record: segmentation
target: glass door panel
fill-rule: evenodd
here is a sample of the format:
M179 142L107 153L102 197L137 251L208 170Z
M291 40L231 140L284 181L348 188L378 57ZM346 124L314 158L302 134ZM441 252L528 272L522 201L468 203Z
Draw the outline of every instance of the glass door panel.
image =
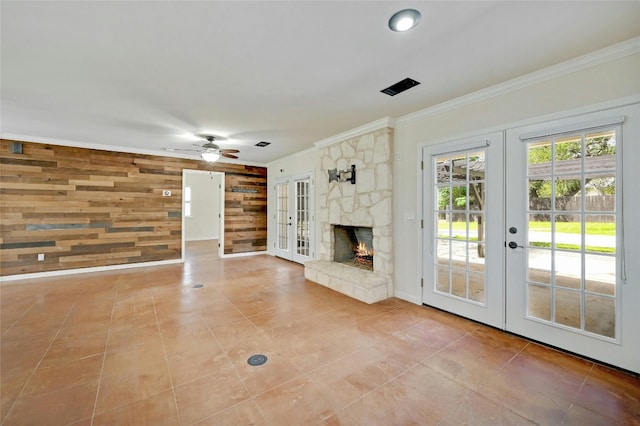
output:
M527 160L528 216L527 230L528 240L525 250L528 263L527 284L527 315L554 324L611 338L616 338L615 326L616 308L615 293L616 271L616 216L608 213L615 212L616 180L616 145L615 130L594 133L583 132L527 143Z
M277 249L285 252L289 252L289 228L291 225L291 218L289 214L289 186L288 182L276 184L276 244Z
M503 326L502 226L502 139L502 134L493 134L483 141L461 141L446 146L453 151L435 154L427 150L422 154L426 166L425 179L425 188L430 188L433 201L425 206L428 227L431 231L425 234L424 244L430 256L425 259L424 269L425 273L423 293L423 303L499 327Z
M311 204L312 200L311 191L311 176L307 176L294 179L294 192L293 196L295 200L294 212L294 234L292 237L295 248L293 255L292 260L301 263L312 258L312 217Z
M637 278L640 268L628 255L639 251L638 228L635 217L640 205L636 182L640 157L640 148L635 137L622 141L623 131L625 137L640 134L640 115L635 105L558 120L552 123L534 124L507 131L505 173L505 207L506 329L517 334L636 372L640 372L640 334L635 326L640 319L640 288Z
M276 229L274 247L274 251L277 256L300 263L312 258L313 254L313 214L311 178L310 173L296 177L283 179L276 183L275 188L276 209L275 214L275 225Z

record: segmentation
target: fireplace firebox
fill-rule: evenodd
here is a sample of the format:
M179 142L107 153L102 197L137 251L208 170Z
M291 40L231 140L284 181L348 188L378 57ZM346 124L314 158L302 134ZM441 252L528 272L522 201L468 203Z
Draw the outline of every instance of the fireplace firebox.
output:
M348 265L368 270L373 270L373 232L371 227L350 226L342 225L334 225L334 262L342 263Z

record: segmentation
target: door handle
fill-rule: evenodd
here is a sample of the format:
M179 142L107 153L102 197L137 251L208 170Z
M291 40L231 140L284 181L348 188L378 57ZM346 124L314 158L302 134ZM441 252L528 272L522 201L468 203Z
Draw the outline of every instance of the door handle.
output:
M522 246L517 244L516 242L512 241L508 243L509 248L513 249L520 248L525 248Z

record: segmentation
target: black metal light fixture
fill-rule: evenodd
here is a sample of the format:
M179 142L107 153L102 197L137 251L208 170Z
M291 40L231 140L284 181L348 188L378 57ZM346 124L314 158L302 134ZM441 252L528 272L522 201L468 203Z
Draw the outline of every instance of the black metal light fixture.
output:
M351 168L343 170L333 169L328 170L329 178L329 183L333 181L342 182L346 182L348 181L355 185L356 181L356 166L351 164Z

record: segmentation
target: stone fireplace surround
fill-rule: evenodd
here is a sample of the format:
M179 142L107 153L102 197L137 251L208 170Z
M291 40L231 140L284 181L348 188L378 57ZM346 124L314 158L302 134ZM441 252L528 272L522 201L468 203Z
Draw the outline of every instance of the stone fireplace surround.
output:
M321 168L316 185L318 196L317 220L321 230L317 260L305 262L305 278L367 303L373 303L393 296L392 221L392 156L393 128L387 127L358 136L320 148ZM334 244L333 225L371 227L373 234L374 268L370 271L339 263L333 262ZM349 182L328 182L328 170L336 168L340 170L348 169L352 164L356 165L357 173L356 185Z

